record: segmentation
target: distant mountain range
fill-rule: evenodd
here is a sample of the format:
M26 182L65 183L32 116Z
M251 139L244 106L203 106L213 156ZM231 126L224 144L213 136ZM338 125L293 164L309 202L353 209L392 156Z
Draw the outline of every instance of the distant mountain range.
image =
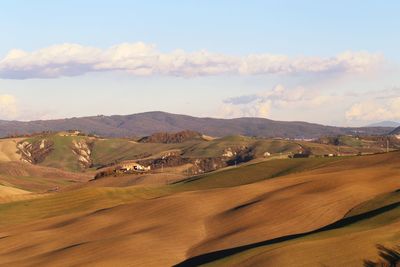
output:
M400 127L400 123L399 122L389 121L383 121L381 122L373 123L366 126L367 127Z
M174 114L156 111L129 115L97 116L74 118L51 120L44 120L24 122L18 121L0 121L0 136L28 134L45 131L60 131L73 129L77 129L87 133L91 133L107 137L119 137L146 136L158 132L176 132L186 130L190 130L213 136L239 135L267 137L298 138L316 138L329 135L360 134L360 135L375 134L377 135L386 134L393 131L394 127L360 127L356 128L348 127L336 127L297 121L292 122L284 121L276 121L260 118L243 118L229 119L201 118L184 115Z

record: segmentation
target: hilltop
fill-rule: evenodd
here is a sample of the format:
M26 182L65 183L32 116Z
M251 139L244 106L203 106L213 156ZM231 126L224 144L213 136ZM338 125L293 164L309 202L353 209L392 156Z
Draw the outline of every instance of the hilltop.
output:
M147 112L129 115L97 116L74 118L51 120L45 120L24 122L18 121L0 121L0 136L4 136L28 134L45 131L62 131L72 129L78 129L85 132L107 137L117 137L148 136L157 132L176 132L188 130L200 132L206 135L214 136L239 135L267 137L274 137L308 139L324 136L353 134L368 135L379 135L386 134L394 129L390 127L364 127L352 128L327 126L313 123L294 121L295 122L281 121L277 121L261 118L243 118L229 119L201 118L184 115L174 114L162 112Z

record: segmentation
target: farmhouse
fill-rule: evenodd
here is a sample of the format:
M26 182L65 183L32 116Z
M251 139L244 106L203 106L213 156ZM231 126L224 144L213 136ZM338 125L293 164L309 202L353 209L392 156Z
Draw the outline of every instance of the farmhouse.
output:
M77 136L81 134L82 133L78 130L68 130L66 131L62 131L58 133L58 135L63 136Z
M146 167L143 166L137 163L133 162L127 162L125 163L121 163L120 166L119 171L121 172L125 172L146 171L150 170L150 166Z
M110 176L114 176L124 174L132 174L145 172L150 171L151 167L149 166L146 167L134 162L124 162L119 164L101 169L100 171L96 173L95 178L96 179L103 177Z

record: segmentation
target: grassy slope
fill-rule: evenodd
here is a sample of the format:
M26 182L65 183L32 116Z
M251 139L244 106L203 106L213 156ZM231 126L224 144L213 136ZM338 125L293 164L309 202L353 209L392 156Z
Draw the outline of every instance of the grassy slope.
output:
M226 148L231 147L237 147L244 146L251 149L255 157L263 157L264 153L268 152L272 154L285 154L296 153L303 150L303 148L309 148L316 154L320 155L332 153L336 153L337 149L335 146L326 145L314 143L290 140L270 139L264 139L242 136L229 136L206 142L201 142L197 144L189 149L186 149L184 155L188 157L212 157L221 156Z
M77 157L72 150L73 145L72 144L73 140L78 141L82 139L88 139L87 137L79 136L61 136L57 134L41 136L36 136L25 140L31 143L45 139L53 142L54 145L53 150L39 165L77 172L81 170Z
M14 195L30 193L27 191L16 188L8 186L0 185L0 195L1 197L9 195Z
M256 139L252 138L243 136L229 136L221 138L215 139L211 141L205 141L194 143L184 149L184 156L191 158L214 157L219 157L223 154L225 149L229 147L249 146Z
M288 159L272 160L259 163L251 164L235 168L234 167L202 175L191 177L183 181L176 183L175 186L184 190L201 190L214 188L229 187L237 186L256 182L272 178L322 167L332 162L346 159L340 158L300 158L298 159Z
M350 223L330 230L322 230L321 232L306 234L300 237L295 237L291 240L269 245L262 245L255 248L245 250L207 264L205 266L253 266L257 265L296 266L306 266L315 265L319 263L329 266L361 266L364 259L376 258L376 244L386 244L390 246L397 245L400 241L400 235L397 230L400 226L400 191L390 193L377 196L355 207L345 216ZM384 211L378 212L372 216L366 215L380 209ZM351 218L360 218L352 222Z
M208 141L200 140L193 140L182 143L176 144L142 143L137 143L124 139L116 139L96 140L93 151L93 160L95 165L105 164L116 161L126 160L158 154L167 151L176 149L182 151L183 157L194 158L221 157L227 148L245 147L250 148L256 157L262 157L265 152L273 154L284 154L295 153L305 148L310 148L314 153L319 155L333 153L337 153L337 148L334 146L305 142L301 142L285 140L260 139L242 136L229 136ZM342 147L343 152L356 154L359 150L347 147Z
M74 181L66 179L57 179L39 176L0 176L0 184L7 184L14 187L19 188L22 190L28 190L34 192L42 192L58 187L63 188L61 187L72 185Z
M389 205L399 202L400 202L400 189L396 190L396 191L379 195L370 200L360 204L352 209L347 213L345 217L349 217L361 214Z
M187 191L202 190L217 188L234 187L258 182L269 179L286 175L321 169L321 170L333 164L340 165L342 161L363 161L363 158L353 158L323 158L293 159L273 160L226 169L202 175L189 178L171 185L153 187L144 190L154 190L157 196ZM32 191L44 191L40 184L44 184L44 188L48 189L57 185L69 185L71 180L65 180L63 177L69 174L55 169L41 169L42 167L17 163L29 168L25 172L13 174L12 178L7 179L3 178L3 185L14 186L19 184L19 188L26 189ZM124 196L130 195L133 200L137 191L135 186L131 191L129 186L128 188L106 188L103 190L114 190L124 192ZM49 196L47 200L50 204L54 198L57 203L58 198L63 199L63 194L71 194L71 192L65 192ZM53 205L36 205L41 208L39 213L46 214L47 208ZM10 203L7 208L12 215L14 205L21 205L18 203ZM0 223L11 222L4 212ZM9 168L5 168L3 163L0 167L0 173L11 174L6 172ZM92 195L89 194L91 201L95 202L98 195L96 193ZM88 178L70 176L78 181L82 181ZM56 175L62 178L60 180L50 179ZM53 216L51 209L45 217ZM14 214L25 214L28 212L20 210L22 211ZM43 173L39 180L34 177L39 177L39 173ZM22 184L14 183L9 183L18 180ZM93 190L101 190L104 188L95 188L94 186ZM27 207L28 202L20 206ZM93 187L85 189L89 192ZM39 203L43 200L33 200ZM83 206L81 210L86 210ZM114 203L111 197L110 201ZM61 214L63 209L58 213ZM30 182L34 183L33 186Z
M312 158L308 159L298 159L276 160L242 166L232 169L224 170L203 175L171 185L140 189L146 192L155 192L155 196L159 196L163 195L195 190L201 190L222 187L232 187L251 183L296 172L299 172L323 166L336 160L335 158ZM32 219L45 218L70 212L71 208L82 201L86 203L92 203L87 205L80 205L77 210L84 211L100 206L101 202L94 205L93 203L98 202L98 198L103 199L106 203L109 196L109 205L117 205L136 198L136 194L140 192L136 187L118 188L95 188L89 187L80 191L64 192L56 194L51 194L42 198L33 200L28 200L24 202L10 203L4 206L0 205L0 211L3 215L0 219L0 224L8 224L15 221L25 222ZM28 180L33 180L40 183L47 182L43 178L38 180L28 177L24 178ZM115 194L102 194L109 191L117 193ZM60 207L58 203L64 203L63 207Z
M92 159L94 166L99 166L119 161L137 159L161 154L173 150L177 150L182 152L183 157L192 158L221 157L224 152L227 148L232 148L245 147L250 149L255 157L262 157L266 151L274 155L296 153L304 149L311 149L313 153L319 155L333 153L337 153L338 149L334 146L307 142L284 140L260 139L242 136L230 136L209 141L199 140L191 140L183 143L175 144L143 143L139 143L126 139L95 139L92 154ZM87 137L75 136L60 136L55 134L44 137L38 136L27 139L28 142L38 141L44 138L48 139L54 143L54 149L45 159L40 165L44 166L53 167L76 172L81 170L76 156L71 150L73 140L88 139ZM339 148L341 153L355 154L359 151L359 147L344 147Z
M298 159L286 162L278 173L291 175L240 186L235 183L222 185L230 187L208 190L199 190L203 188L212 188L214 181L211 174L204 176L203 184L191 188L186 184L148 188L138 187L118 188L87 188L76 191L51 194L34 200L0 204L0 215L1 232L11 237L0 239L0 259L11 264L19 260L39 265L49 263L68 266L73 262L82 264L97 263L111 264L117 262L125 264L134 262L139 265L170 265L183 260L188 257L225 248L315 229L339 219L349 210L372 196L386 192L395 186L400 186L398 178L398 168L399 152L386 155L348 158L317 166L313 165L317 159ZM269 161L270 165L254 165L256 175L263 179L270 168L276 166L279 161ZM309 167L296 166L288 170L286 165L301 161ZM234 172L223 178L224 182L236 176ZM237 171L253 166L249 165L233 169ZM5 225L27 223L9 228ZM91 211L86 217L81 214ZM325 253L333 247L326 247ZM382 231L376 235L383 237ZM67 220L67 215L74 219ZM308 171L300 172L301 168ZM181 191L198 190L190 192Z
M182 151L184 157L193 158L220 157L227 147L245 146L254 142L254 139L248 137L236 136L232 136L210 141L198 140L191 140L181 143L173 144L151 143L137 143L124 139L109 139L96 141L93 152L93 156L95 164L105 164L111 162L124 160L158 154L162 152L177 149Z
M157 197L167 194L168 190L154 188L138 187L129 187L127 188L85 188L67 192L48 194L43 195L34 199L24 200L15 202L0 204L0 214L2 214L0 221L0 225L6 225L17 224L40 219L78 212L84 212L118 205L136 200Z
M14 161L18 161L20 159L20 155L17 152L16 144L22 140L24 139L20 138L10 138L8 139L1 139L0 142L0 162Z
M173 149L180 149L186 145L190 145L192 143L174 144L167 144L145 143L138 143L124 139L106 139L104 140L96 140L93 150L93 161L94 165L100 165L110 163L117 161L128 160L138 158L146 157L150 155L156 154Z
M81 139L87 139L84 137L67 136L65 137L54 135L49 139L54 142L54 150L40 165L47 166L62 169L73 171L80 171L81 169L78 162L76 155L71 151L73 140L79 141Z
M30 199L32 194L30 194L31 192L16 188L11 185L7 184L3 185L0 181L0 203L3 203L16 201L26 199Z
M33 192L44 192L51 189L54 189L55 187L62 188L66 186L71 185L77 182L84 182L88 180L90 176L79 173L73 173L53 168L33 165L21 162L0 162L0 184L9 186Z

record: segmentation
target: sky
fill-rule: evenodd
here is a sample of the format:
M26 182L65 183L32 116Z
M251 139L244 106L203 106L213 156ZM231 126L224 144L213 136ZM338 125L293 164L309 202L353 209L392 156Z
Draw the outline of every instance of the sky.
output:
M399 1L234 1L213 0L193 1L79 1L8 0L0 2L0 120L35 120L96 115L129 114L156 110L202 117L232 118L239 117L261 117L275 120L315 122L328 125L361 126L380 121L400 121L400 33Z

